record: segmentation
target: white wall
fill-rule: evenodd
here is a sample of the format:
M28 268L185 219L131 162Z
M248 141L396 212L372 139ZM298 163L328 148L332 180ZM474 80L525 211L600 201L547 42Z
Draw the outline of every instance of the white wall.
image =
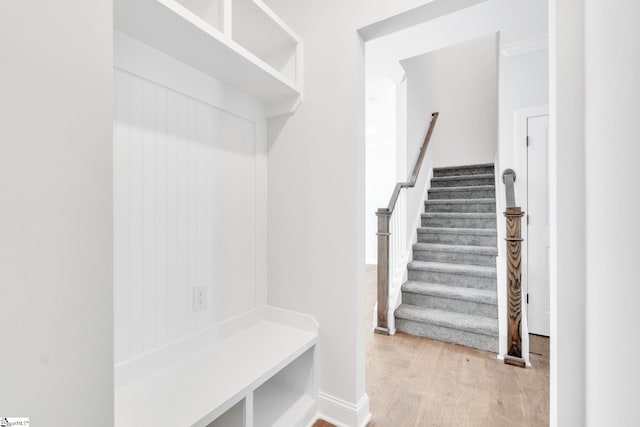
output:
M587 385L585 377L585 243L585 201L584 104L585 100L584 39L584 0L573 0L563 1L551 0L549 5L550 119L550 203L551 317L550 408L550 425L561 427L569 425L585 425L585 389Z
M639 5L634 1L605 2L590 0L552 1L550 2L551 138L554 152L552 170L552 258L555 262L552 269L551 410L551 426L580 425L592 426L613 425L632 425L637 423L637 385L640 380L640 371L634 363L627 363L623 355L636 355L639 349L630 329L640 322L636 301L640 298L636 271L638 227L627 227L625 212L637 212L638 206L636 184L639 178L637 160L640 156L637 140L640 86L637 77L640 67L637 56L639 35L636 23L640 14Z
M488 0L477 5L373 41L367 47L368 60L376 71L397 79L403 72L400 62L405 58L455 45L496 31L500 31L500 45L520 54L509 58L500 54L499 85L499 122L498 155L489 161L496 161L497 178L507 166L519 170L519 153L514 149L515 121L516 111L522 108L548 104L547 75L544 52L547 39L547 1L507 0ZM499 307L502 317L506 316L506 283L504 257L504 245L499 244L498 273L498 287ZM504 199L501 182L498 178L496 192L499 213L504 211ZM506 352L506 322L500 322L500 354ZM517 196L522 200L524 179L516 180ZM419 191L412 207L407 209L408 216L413 210L420 209L419 200L422 196ZM415 239L413 227L409 218L408 243ZM421 176L418 188L426 187L428 176ZM499 227L498 243L503 240L504 227ZM430 166L432 153L428 153L425 164L427 170ZM523 343L526 351L526 335Z
M375 214L377 209L386 207L397 180L396 167L396 87L391 80L382 76L376 76L368 74L366 82L366 193L365 199L366 243L366 264L377 264L377 218Z
M429 147L426 161L415 188L409 191L407 197L407 238L410 243L415 235L415 218L422 210L425 187L429 178L428 168L481 163L491 163L495 160L498 137L498 95L497 54L498 42L496 33L477 39L401 61L402 66L406 70L407 90L407 135L406 148L407 164L412 168L429 125L432 113L438 111L440 115Z
M92 2L72 0L64 3L11 1L0 2L0 117L0 297L2 312L0 339L3 347L0 365L0 397L2 416L30 417L31 424L56 427L93 425L107 427L113 426L112 175L112 1Z
M498 98L497 53L498 43L496 34L490 34L476 39L403 60L401 64L405 70L408 87L407 162L412 167L429 125L432 113L437 111L441 113L432 142L429 147L429 156L436 167L492 162L495 158L497 143L497 112Z
M264 120L263 108L259 102L152 49L120 33L116 33L115 58L114 179L115 245L115 345L116 363L122 363L203 329L252 310L260 303L264 304L265 280L263 267L258 278L258 263L265 263L264 226L256 221L264 215ZM192 289L196 285L207 290L207 308L194 312L192 305Z
M543 0L486 0L476 5L459 11L389 35L372 41L368 47L369 60L374 63L379 72L385 74L398 81L402 71L399 61L432 51L465 42L497 31L501 32L501 45L508 45L525 41L538 40L547 33L547 2Z
M501 53L500 66L500 153L501 171L507 168L516 168L521 160L521 152L516 149L516 144L521 135L516 134L516 115L518 111L534 107L547 106L549 102L549 72L548 49L540 49L513 56L507 56ZM518 195L525 190L519 185L524 180L516 180Z
M634 114L637 84L629 75L636 72L633 53L638 38L627 23L636 17L630 11L638 9L630 0L615 4L587 0L587 6L602 4L603 8L588 9L587 35L594 45L587 45L591 74L587 79L587 101L590 87L599 93L586 111L596 121L587 127L587 167L585 171L584 118L584 0L550 2L550 103L552 126L552 201L554 270L552 280L552 317L551 426L585 426L585 388L590 401L589 417L593 417L592 425L608 425L633 415L635 393L629 386L638 383L637 367L615 358L637 354L626 328L614 329L622 324L638 324L637 311L628 307L635 299L635 276L625 267L609 278L602 275L621 266L610 258L618 255L631 266L636 229L625 229L633 238L624 241L621 253L619 234L585 236L585 232L596 227L610 231L611 221L592 209L601 209L600 200L627 208L634 198L624 199L614 187L637 181L634 167L619 168L608 178L601 168L615 156L616 166L637 158L637 144L630 148L628 134L636 134L630 122L620 122L625 107ZM364 116L345 107L332 110L336 99L355 105L363 98L361 89L350 92L360 78L358 65L351 62L358 51L358 42L349 37L360 22L387 14L398 3L338 5L334 2L323 2L321 6L301 2L294 4L273 0L283 14L305 36L310 66L307 100L274 143L280 155L270 164L281 166L280 172L273 171L269 181L291 174L284 161L286 152L303 161L311 178L304 183L313 183L308 196L288 203L292 208L304 207L312 228L310 239L295 239L308 244L293 260L302 260L311 253L320 257L317 265L295 270L309 273L304 276L319 297L317 307L330 306L337 320L332 324L325 313L319 317L326 330L323 334L323 367L331 366L336 375L323 376L321 387L354 402L352 392L362 390L362 381L351 382L355 368L361 361L348 341L358 334L352 327L359 313L351 313L358 300L353 291L359 287L357 232L350 228L360 217L357 207L348 201L357 196L358 179L353 167L363 161L364 153L351 145L358 140L357 122ZM511 29L520 25L527 30L538 15L529 13L528 7L545 12L544 2L522 2L509 0L504 11L488 17L492 30L496 30L495 20L518 8L521 20L512 20ZM624 138L608 138L604 144L600 132L611 131L611 122L620 124L614 135ZM332 208L337 205L351 214L352 223L342 224L346 215L335 216ZM280 276L282 287L293 289L301 283L297 279ZM272 247L285 250L294 237L279 237ZM463 35L477 26L472 19L457 27ZM326 224L336 226L336 232L324 239L321 232ZM351 251L333 250L335 240L341 240ZM589 291L589 312L585 319L585 280ZM282 291L278 296L284 304L297 305ZM585 333L590 351L588 370L585 364ZM587 279L584 246L591 261L588 269L593 278ZM620 78L626 90L621 92L616 84L609 74ZM322 204L335 198L341 188L343 196L322 210ZM335 30L328 34L322 28L330 18ZM320 128L313 126L314 120L333 125ZM338 295L343 299L337 305L331 303L331 297ZM330 270L332 278L318 272L321 267ZM338 179L328 178L328 163ZM440 40L436 29L428 40ZM606 413L610 417L605 423L598 419ZM627 35L619 35L614 27L619 26ZM606 120L598 120L606 106ZM326 81L337 83L330 91ZM295 195L301 195L300 187L295 185ZM584 190L586 176L591 187ZM585 202L592 208L586 216ZM604 294L613 285L615 292ZM607 101L598 108L596 101ZM604 23L606 31L597 28ZM322 297L321 288L328 297Z
M511 51L528 52L537 49L544 49L548 29L547 2L523 0L487 0L476 5L372 41L367 46L367 60L378 73L385 74L395 80L399 80L403 73L400 60L458 44L499 31L501 47L509 47ZM515 110L521 108L542 105L548 91L543 88L545 83L544 60L540 52L509 58L501 56L499 73L499 123L498 156L489 160L496 161L497 176L506 167L515 168L517 154L513 148ZM506 286L503 244L499 246L501 256L498 260L498 293L501 316L506 316L505 292ZM506 351L506 331L505 322L500 322L500 354ZM498 212L503 212L504 195L502 194L501 181L497 179ZM412 207L406 209L409 216L413 210L419 210L422 194L418 192ZM415 231L410 218L407 229L408 243L415 239ZM426 187L429 176L421 176L418 188ZM521 190L522 180L518 180L515 185L519 196L523 197ZM427 171L430 167L431 157L428 153L424 166ZM499 233L503 233L503 227L499 227ZM499 234L499 243L504 235ZM412 152L406 152L408 158Z
M640 112L640 29L638 25L640 6L637 1L625 0L613 2L585 0L585 128L584 155L586 250L585 258L586 274L585 298L586 324L585 350L586 386L585 406L587 426L622 425L638 425L638 384L640 380L640 368L634 360L640 348L637 337L637 327L640 323L640 313L637 306L640 296L640 281L637 268L639 251L640 231L635 220L640 207L638 187L640 180L640 146L639 142L640 126L638 119ZM579 250L578 242L572 242L573 250ZM631 362L627 363L625 355L631 356ZM566 307L560 306L557 312L564 311Z
M310 308L320 324L320 391L348 403L345 412L362 410L366 406L364 384L364 327L362 323L364 244L364 185L365 137L363 44L357 34L357 29L427 1L363 1L289 2L285 0L270 0L270 5L305 41L305 100L292 118L270 123L269 147L269 303L306 312ZM391 43L389 50L398 52L398 58L408 57L500 30L521 38L539 36L546 20L546 8L543 2L490 0L479 5L480 15L467 14L460 20L438 17L423 34L414 27L405 36L420 42L421 51L407 54L405 47ZM321 396L320 411L330 406ZM460 37L452 40L450 36L455 30ZM418 43L410 43L412 49Z
M306 2L272 0L267 3L304 39L305 99L294 115L287 120L270 123L268 163L269 171L269 304L301 311L310 311L320 323L319 353L320 373L320 411L330 412L344 424L353 426L362 424L368 413L368 402L365 391L364 301L365 223L365 118L364 103L365 95L363 46L356 29L424 2L416 0L394 1L374 0Z
M501 177L503 171L508 168L514 169L517 176L515 185L516 203L527 212L526 201L526 187L527 179L525 171L526 151L524 136L526 129L522 120L527 109L549 106L549 72L548 49L544 48L531 51L526 51L510 56L501 53L500 60L499 117L499 130L500 134L496 170L496 189L498 220L498 299L501 319L507 319L506 284L506 253L504 220L502 214L506 207L506 198ZM523 303L523 357L529 361L529 346L527 320L527 305ZM499 323L500 342L500 354L507 352L507 333L506 322ZM523 271L526 271L526 245L523 249ZM523 238L528 242L527 227L523 227ZM523 291L527 289L526 276L523 274Z

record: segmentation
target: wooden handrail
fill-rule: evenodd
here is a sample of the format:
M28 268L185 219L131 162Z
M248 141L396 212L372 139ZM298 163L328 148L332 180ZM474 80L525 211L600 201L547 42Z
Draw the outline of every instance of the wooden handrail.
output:
M523 239L521 237L521 219L524 214L520 207L516 206L514 184L517 174L511 169L506 169L501 176L505 185L506 199L506 209L504 214L506 218L507 272L507 311L508 315L507 336L507 353L504 357L504 363L521 367L526 367L526 363L522 357L521 321L522 317L521 262L521 247Z
M388 205L387 209L389 213L393 213L399 195L402 188L413 188L417 182L417 178L421 168L434 128L439 116L439 112L434 112L432 116L429 128L419 152L411 175L406 182L398 182L395 187Z
M387 208L381 208L376 211L378 219L378 230L377 234L378 238L377 297L377 324L375 328L375 332L380 334L389 335L388 319L389 295L389 245L390 231L389 227L391 216L395 209L400 192L404 188L414 188L434 129L440 112L434 112L431 117L431 121L426 135L417 157L412 173L406 182L398 182L395 187L389 202Z

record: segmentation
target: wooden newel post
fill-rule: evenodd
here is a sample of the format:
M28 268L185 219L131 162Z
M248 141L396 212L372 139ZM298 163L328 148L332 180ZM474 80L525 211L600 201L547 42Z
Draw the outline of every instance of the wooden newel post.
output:
M522 357L522 348L521 325L522 314L521 265L521 248L522 244L521 231L521 220L524 214L519 207L506 208L505 216L506 220L507 269L508 338L507 347L508 351L505 357L505 363L523 367L525 367L525 363Z
M506 236L507 260L507 315L508 319L507 332L507 352L504 356L504 363L522 367L527 367L522 356L522 335L521 322L522 318L521 261L521 248L523 239L521 237L521 220L524 214L516 205L514 183L516 179L515 171L511 169L506 169L501 176L505 185L506 207L504 214L506 218Z
M389 227L391 214L389 209L379 209L376 213L378 220L378 255L377 278L377 324L375 328L375 333L389 335L388 319L389 279Z

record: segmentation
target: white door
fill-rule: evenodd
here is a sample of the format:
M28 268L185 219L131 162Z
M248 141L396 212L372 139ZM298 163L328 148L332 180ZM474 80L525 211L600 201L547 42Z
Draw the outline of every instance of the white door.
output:
M528 329L530 333L549 336L550 330L550 292L549 283L550 275L549 192L548 153L549 115L543 115L527 118L527 135L528 139L527 160L527 205L528 213L527 270Z

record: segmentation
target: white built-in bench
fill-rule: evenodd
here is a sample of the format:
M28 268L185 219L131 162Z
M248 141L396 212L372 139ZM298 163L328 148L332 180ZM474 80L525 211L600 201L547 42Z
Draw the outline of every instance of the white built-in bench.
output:
M317 337L317 323L309 316L268 307L261 313L254 313L199 333L171 346L116 367L115 427L172 426L250 427L275 426L289 427L309 424L316 412L317 391L314 382L314 354Z

